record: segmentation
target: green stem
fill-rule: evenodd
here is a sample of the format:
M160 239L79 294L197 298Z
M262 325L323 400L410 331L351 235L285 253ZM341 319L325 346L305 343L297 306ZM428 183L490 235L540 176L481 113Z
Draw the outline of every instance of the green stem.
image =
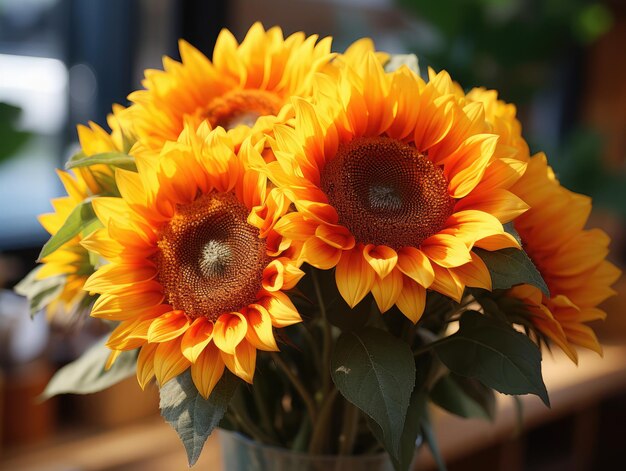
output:
M325 441L328 439L328 430L331 420L334 402L338 392L334 387L329 394L325 398L320 411L317 422L314 422L314 427L309 448L309 454L321 454L323 450Z
M415 357L419 356L433 349L433 348L449 341L450 337L445 337L437 340L433 342L427 344L413 351L414 357Z
M238 424L242 431L251 437L255 440L261 443L272 444L270 445L281 446L276 440L271 437L267 435L260 429L244 414L240 414L236 412L233 407L233 410L229 410L229 412Z
M339 438L339 455L350 455L353 449L358 426L359 412L358 408L348 401L345 401L345 407L343 421L342 432Z
M284 372L299 394L304 402L307 409L307 411L312 423L315 423L316 419L316 408L314 400L298 377L285 362L280 355L275 352L270 352L270 356L277 366Z
M331 388L330 365L330 361L332 345L332 335L331 326L328 321L326 307L317 275L316 269L312 269L311 276L316 296L317 303L319 307L323 328L323 340L322 363L323 367L322 376L322 393L325 397L329 392Z
M278 439L269 413L267 409L267 403L266 399L261 396L260 387L252 387L252 393L255 405L260 417L262 428L265 429L268 435L275 439Z

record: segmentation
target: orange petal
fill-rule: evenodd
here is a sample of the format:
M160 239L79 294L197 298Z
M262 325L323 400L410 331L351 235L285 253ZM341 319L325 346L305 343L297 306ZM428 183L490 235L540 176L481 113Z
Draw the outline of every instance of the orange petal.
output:
M487 267L479 256L471 252L472 261L466 264L450 269L465 286L485 289L491 291L492 287L492 283L491 276Z
M138 383L143 390L155 375L154 370L154 358L158 344L145 344L140 351L137 360L137 375Z
M406 276L404 276L402 290L396 302L396 305L405 316L414 323L417 323L421 317L424 311L426 299L426 289L422 286Z
M225 365L220 353L220 350L211 343L201 353L195 362L191 366L191 374L193 382L201 395L207 400L212 391L222 376L224 371Z
M175 340L158 344L154 358L154 372L160 387L167 383L167 382L185 371L190 366L190 362L182 355L181 348L181 340L179 338Z
M371 290L376 273L365 259L363 255L363 246L360 244L352 250L343 252L337 265L335 274L337 287L344 300L352 307L356 306L365 296Z
M381 313L383 313L390 309L396 302L403 288L403 274L398 270L393 270L388 276L383 279L376 277L375 278L371 291L378 306Z
M434 274L435 272L435 278L430 288L431 289L447 296L458 302L460 302L462 298L464 289L463 283L459 279L452 271L433 263Z
M181 350L184 356L193 364L195 363L202 352L212 339L214 326L212 322L203 317L196 318L183 335L181 343Z
M213 334L213 341L220 350L229 354L234 354L237 346L245 338L248 327L245 317L241 313L233 312L232 313L222 314L215 323Z
M123 290L130 285L154 279L157 274L157 270L153 265L146 261L145 264L110 264L100 267L85 283L84 290L95 293L115 293Z
M272 260L263 271L262 285L264 289L271 292L280 290L283 286L284 280L284 272L285 270L283 264L278 260Z
M151 324L148 330L147 337L149 343L156 343L167 342L181 336L189 327L189 320L183 311L175 310L162 315L154 320Z
M355 239L347 228L339 225L334 225L320 224L317 228L315 234L318 238L322 240L332 247L344 250L349 250L353 248L355 244Z
M301 255L302 260L317 268L326 270L336 266L342 256L342 250L332 247L322 240L316 237L314 237L307 240L302 246Z
M278 291L279 292L270 293L265 297L260 300L260 304L264 306L268 312L271 318L272 325L277 328L281 328L301 322L302 320L295 306L289 297L285 293Z
M398 260L398 256L395 250L387 246L382 245L376 246L372 244L367 244L363 250L363 255L366 260L378 275L382 279L383 279L392 272L396 265Z
M131 319L141 315L146 311L162 303L164 297L161 292L149 291L144 293L137 293L126 296L106 295L99 296L94 305L90 314L92 317L119 321Z
M255 369L257 349L253 347L250 343L245 340L242 340L237 347L233 354L229 354L222 351L221 356L225 363L227 368L234 374L248 383L252 384Z
M434 272L430 260L423 252L416 248L412 247L403 247L398 252L398 269L424 287L427 288L431 285L434 279Z
M244 313L248 323L248 328L246 338L256 349L267 351L277 351L279 350L274 337L272 326L272 321L269 313L262 305L256 304L252 304Z
M448 234L436 234L425 240L421 245L421 251L432 261L443 267L454 267L462 265L471 261L471 257L469 249L462 239Z

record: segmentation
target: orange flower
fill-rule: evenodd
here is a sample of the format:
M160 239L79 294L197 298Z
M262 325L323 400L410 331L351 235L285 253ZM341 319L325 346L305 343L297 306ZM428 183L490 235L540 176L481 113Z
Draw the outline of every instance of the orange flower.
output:
M414 323L422 316L427 287L460 301L465 285L491 289L490 276L484 262L471 250L476 247L492 250L518 246L514 238L505 232L502 225L525 211L528 205L507 190L525 171L525 165L514 159L495 156L499 136L488 131L482 104L474 103L462 107L454 95L445 91L453 86L446 72L435 76L427 83L405 67L393 73L386 73L372 53L340 69L336 82L320 77L313 103L294 99L295 127L280 125L275 127L272 148L277 160L267 166L267 174L293 203L297 211L283 216L274 227L288 245L300 244L300 258L318 268L335 268L338 290L352 307L371 291L382 313L395 304Z
M65 277L63 287L58 296L46 309L49 315L59 312L74 313L81 307L86 295L82 288L89 275L94 271L94 263L87 250L80 245L82 238L80 234L40 261L44 264L37 272L37 280L61 275ZM51 201L55 212L38 216L43 227L53 236L58 232L74 209L88 198L103 192L103 182L113 178L112 168L102 165L77 168L74 175L63 171L57 171L68 195ZM124 108L115 104L112 114L107 117L108 124L112 130L111 135L95 123L90 122L88 127L81 125L77 127L80 142L83 153L88 156L109 152L120 152L129 146L128 141L131 137L129 126L125 126L126 138L119 122L119 116Z
M108 345L114 351L111 362L119 351L141 348L138 360L137 375L142 388L154 375L161 386L190 367L193 381L203 396L207 397L221 376L225 367L246 381L252 382L257 350L278 350L272 329L300 322L300 316L283 290L292 288L303 275L294 260L273 256L266 241L273 219L286 211L273 198L264 178L247 167L249 158L260 158L261 141L255 149L248 140L236 156L233 143L222 129L210 132L207 123L197 129L188 124L177 141L166 144L157 160L148 152L135 155L139 173L117 169L116 179L122 198L99 198L94 201L94 209L105 227L84 240L83 245L108 260L85 284L85 290L101 294L93 307L92 316L120 322L109 338Z
M596 306L615 293L610 287L620 277L620 271L605 259L608 253L609 237L599 229L584 230L591 208L590 198L570 191L561 186L547 163L545 155L540 154L531 158L527 174L511 189L530 205L530 209L516 220L514 224L521 237L524 248L535 264L549 287L551 296L545 296L535 287L523 285L512 289L509 294L523 300L529 307L532 321L539 331L563 349L573 361L577 361L576 345L601 353L601 347L593 330L584 323L606 317L606 313Z
M176 141L185 121L192 120L195 126L206 119L212 127L221 126L228 130L237 146L250 134L258 136L270 129L273 123L285 120L288 113L290 96L306 96L310 94L312 76L329 63L333 56L330 52L331 38L325 38L317 43L318 35L306 37L301 31L285 39L280 28L275 27L265 31L261 23L254 23L240 45L228 30L222 30L216 42L212 61L181 39L179 45L182 63L164 57L164 71L148 70L143 83L145 90L133 92L129 97L133 104L127 112L136 129L140 142L149 148L159 150L166 141Z

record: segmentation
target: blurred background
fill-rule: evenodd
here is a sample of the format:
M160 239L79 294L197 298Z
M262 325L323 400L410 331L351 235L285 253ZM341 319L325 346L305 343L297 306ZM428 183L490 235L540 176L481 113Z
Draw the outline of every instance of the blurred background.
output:
M613 238L611 259L623 267L626 256L626 4L624 0L253 0L211 1L141 0L0 0L0 290L0 348L0 470L29 453L80 453L90 448L77 439L88 435L102 449L119 430L137 430L157 412L155 390L142 395L133 381L94 396L64 397L38 405L33 401L57 367L72 360L93 340L97 326L48 326L42 316L31 322L24 301L8 292L32 267L46 235L35 216L51 210L49 199L63 194L55 172L77 148L76 124L92 120L102 125L113 103L127 104L127 93L140 87L144 68L161 68L162 55L178 58L177 39L182 36L209 56L220 28L228 27L240 41L251 24L259 19L266 27L281 25L286 35L296 31L334 36L334 49L340 51L358 37L372 36L378 48L392 53L417 53L422 68L446 69L465 89L482 86L499 90L501 99L515 104L532 152L545 151L564 186L595 198L591 226L604 228ZM623 455L614 435L623 439L623 424L626 419L626 384L617 380L603 394L517 436L488 441L461 455L450 454L453 469L566 469L596 469ZM179 458L147 460L137 449L152 453L161 436L148 438L144 437L113 462L107 453L96 454L101 463L62 468L32 467L38 469L186 469L173 433L162 443ZM626 343L626 283L622 279L616 289L623 294L607 302L608 321L597 327L606 343ZM503 466L502 454L518 458Z

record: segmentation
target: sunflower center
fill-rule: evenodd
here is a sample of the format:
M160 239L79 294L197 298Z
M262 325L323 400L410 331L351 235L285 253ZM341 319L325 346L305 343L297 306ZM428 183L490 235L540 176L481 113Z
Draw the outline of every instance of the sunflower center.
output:
M213 127L221 126L227 130L231 129L243 124L251 128L259 117L267 115L276 115L281 109L283 102L276 94L263 90L257 90L253 89L247 90L234 90L213 99L210 103L206 112L206 117Z
M159 281L164 288L169 304L175 309L185 311L190 318L205 317L215 321L222 313L236 311L254 302L261 287L263 271L269 261L266 252L266 241L259 238L259 230L247 222L248 210L232 193L214 193L200 197L190 204L179 206L174 216L159 234L156 259Z
M387 137L362 137L341 145L335 157L325 165L321 175L321 188L327 195L330 203L337 211L340 223L346 226L360 243L386 245L395 249L407 246L417 247L427 238L439 231L453 212L454 200L448 194L448 183L440 168L436 166L424 155L411 146Z

